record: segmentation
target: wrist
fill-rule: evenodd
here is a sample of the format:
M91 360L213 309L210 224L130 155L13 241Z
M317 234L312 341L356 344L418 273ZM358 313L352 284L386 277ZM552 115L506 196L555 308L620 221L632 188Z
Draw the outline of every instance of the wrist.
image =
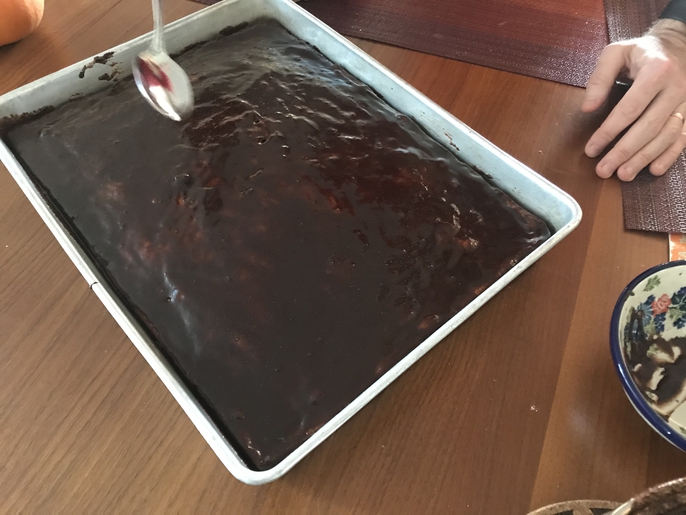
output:
M684 56L686 52L686 23L675 19L659 19L651 28L646 35L658 38L661 42L673 51Z
M662 32L669 33L686 37L686 22L680 20L674 19L663 18L656 21L649 31L649 34L654 34L655 32L662 33Z

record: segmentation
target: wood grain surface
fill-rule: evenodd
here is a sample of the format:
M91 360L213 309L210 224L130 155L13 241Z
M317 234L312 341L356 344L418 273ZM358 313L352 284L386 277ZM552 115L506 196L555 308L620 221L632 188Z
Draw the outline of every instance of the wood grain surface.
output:
M601 117L579 113L583 90L364 41L354 42L487 138L573 195L585 213L580 227L479 311L282 479L262 487L245 486L231 476L83 280L4 168L0 167L0 513L166 513L332 513L387 514L410 513L522 514L551 502L587 498L623 501L652 484L686 475L686 455L667 444L645 424L626 399L610 360L608 336L612 306L624 286L640 272L667 259L667 237L623 230L619 182L597 179L593 161L583 156L582 147ZM141 0L47 0L45 17L37 32L18 44L0 48L0 94L148 31L151 25L149 2ZM168 19L175 19L202 7L186 0L166 0Z

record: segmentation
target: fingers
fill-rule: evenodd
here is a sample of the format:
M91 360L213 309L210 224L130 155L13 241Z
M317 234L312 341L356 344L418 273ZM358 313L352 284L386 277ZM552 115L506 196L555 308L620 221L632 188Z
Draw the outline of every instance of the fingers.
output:
M650 166L650 171L652 174L657 176L662 175L667 171L676 160L680 154L686 147L686 132L682 132L675 142L656 159L652 163Z
M584 99L581 108L583 112L591 112L597 110L606 100L613 86L615 80L619 74L627 65L627 57L628 47L622 44L613 44L606 47L601 54L595 69L588 82Z
M655 153L653 157L657 157L660 153L675 141L681 129L676 126L681 120L670 115L675 111L675 100L664 100L665 95L660 95L648 108L640 118L602 159L598 164L596 169L599 176L607 178L631 160L633 156L640 152L653 141L657 140L651 148ZM662 144L662 148L656 148Z
M684 130L684 119L682 113L686 113L686 103L679 106L674 114L670 115L657 136L644 146L629 159L617 169L617 175L621 180L628 181L632 181L639 172L659 158L673 146L681 137ZM654 175L660 175L665 172L671 163L670 161L663 169L662 166L654 169L658 172Z
M631 180L648 165L653 174L663 174L678 156L686 144L683 118L686 114L686 70L680 64L686 56L686 49L674 43L674 36L655 32L640 38L608 46L603 52L588 85L581 111L591 112L601 106L607 99L618 74L624 70L634 81L630 88L586 144L585 153L590 157L597 157L614 141L619 140L598 163L596 171L599 176L607 178L616 172L621 180Z
M609 170L610 176L617 167L629 158L632 154L657 135L667 117L677 105L678 101L664 94L661 99L655 99L663 87L662 82L649 73L639 73L633 85L590 139L586 145L585 152L590 157L595 157L625 129L641 116L641 120L631 130L634 134L627 139L628 134L623 139L624 147L620 146L619 150L615 147L615 159L618 160L622 151L631 153L623 156L625 160L620 160L613 169ZM644 112L654 99L659 100L653 104L648 112ZM605 164L614 164L610 158Z

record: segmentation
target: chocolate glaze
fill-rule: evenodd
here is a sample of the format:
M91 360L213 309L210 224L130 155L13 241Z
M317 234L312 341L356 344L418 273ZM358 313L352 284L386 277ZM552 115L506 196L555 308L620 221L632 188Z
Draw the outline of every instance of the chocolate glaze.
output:
M130 81L123 81L106 91L73 101L9 131L7 141L96 259L107 276L220 425L257 470L273 467L439 327L550 235L546 225L514 203L365 86L272 21L260 21L232 34L192 48L177 59L191 77L197 104L191 119L179 125L150 109Z
M673 406L669 412L665 413L663 408L667 405L672 405L684 391L686 387L686 338L678 337L667 340L660 336L648 340L643 333L642 338L632 344L632 350L627 360L632 375L638 387L651 405L655 405L663 418L667 419L676 406ZM658 370L662 370L663 375L655 387L651 389L651 379ZM648 351L652 348L662 353L662 357L672 357L672 360L659 359ZM640 311L638 315L642 318L644 312Z
M107 64L110 59L114 56L114 52L108 52L99 56L95 56L92 61L85 65L83 67L79 74L79 78L84 78L87 70L93 68L97 64ZM108 74L104 74L99 77L100 80L109 80L112 78L108 76L108 79L102 79L103 76Z

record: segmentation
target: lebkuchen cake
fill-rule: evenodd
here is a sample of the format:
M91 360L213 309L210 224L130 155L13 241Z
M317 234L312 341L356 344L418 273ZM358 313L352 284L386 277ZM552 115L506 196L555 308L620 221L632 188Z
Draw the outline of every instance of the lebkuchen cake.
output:
M4 138L72 232L97 263L107 279L250 466L265 471L281 461L436 330L551 235L545 223L514 202L358 80L271 20L260 20L184 51L177 60L191 77L197 103L191 118L180 124L162 117L146 104L131 80L122 80L106 90L71 101L31 119L22 120L6 131Z

